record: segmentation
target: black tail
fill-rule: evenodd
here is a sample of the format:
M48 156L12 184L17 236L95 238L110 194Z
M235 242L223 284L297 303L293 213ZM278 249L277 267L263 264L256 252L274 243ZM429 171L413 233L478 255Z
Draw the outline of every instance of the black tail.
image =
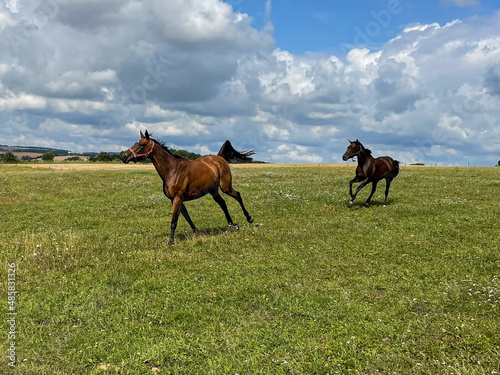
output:
M396 176L399 174L400 170L400 162L398 160L394 160L394 163L397 169Z
M226 140L219 151L217 155L225 159L229 163L246 162L248 163L254 161L250 156L256 153L252 150L243 152L239 152L235 150L229 140Z

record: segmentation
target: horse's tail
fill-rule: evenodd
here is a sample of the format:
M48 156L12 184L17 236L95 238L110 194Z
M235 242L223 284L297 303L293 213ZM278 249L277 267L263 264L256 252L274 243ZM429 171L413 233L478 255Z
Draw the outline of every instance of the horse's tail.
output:
M399 175L400 169L400 162L398 160L394 160L394 164L396 168L395 177Z
M254 160L250 156L255 154L255 150L250 150L242 152L239 152L235 150L229 140L226 140L219 151L217 155L225 159L228 163L247 162L251 162Z

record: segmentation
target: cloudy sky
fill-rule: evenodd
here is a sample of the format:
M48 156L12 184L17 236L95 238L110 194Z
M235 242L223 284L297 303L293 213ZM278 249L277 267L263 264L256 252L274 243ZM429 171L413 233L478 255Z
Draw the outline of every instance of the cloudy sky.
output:
M339 162L349 139L359 139L377 155L390 155L405 163L423 162L444 165L494 165L500 158L500 4L492 0L307 0L0 0L0 144L53 147L79 151L118 151L130 147L138 138L139 130L147 129L170 146L207 154L217 152L223 141L229 138L238 149L255 149L259 160L274 162Z

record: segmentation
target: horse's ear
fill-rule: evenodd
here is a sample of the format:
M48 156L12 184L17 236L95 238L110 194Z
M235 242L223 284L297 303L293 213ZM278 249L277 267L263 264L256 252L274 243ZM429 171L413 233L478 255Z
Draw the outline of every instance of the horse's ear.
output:
M359 143L359 140L357 138L355 142L358 143Z
M349 143L354 143L349 139L348 139Z
M149 134L147 130L145 132L145 137L148 141L149 139Z
M144 133L143 135L142 130L140 130L140 135L141 139L144 138Z

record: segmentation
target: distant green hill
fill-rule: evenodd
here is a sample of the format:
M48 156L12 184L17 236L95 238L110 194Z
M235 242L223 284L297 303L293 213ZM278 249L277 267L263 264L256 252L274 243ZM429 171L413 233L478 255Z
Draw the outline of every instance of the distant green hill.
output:
M44 153L53 152L55 156L70 156L91 157L95 157L101 153L97 152L74 152L67 150L43 147L27 146L14 146L0 145L0 156L7 152L11 152L17 156L20 160L23 155L27 155L33 159L39 159ZM177 149L169 148L171 153L185 158L189 160L193 160L202 156L201 154L181 149ZM106 152L111 156L120 154L120 152ZM264 163L259 161L254 161L254 163Z
M51 148L40 147L36 147L12 146L0 145L0 153L8 152L17 153L37 153L42 154L53 151L56 156L64 156L69 155L70 152L67 150Z
M36 159L40 157L44 154L49 152L53 152L55 156L74 156L91 157L95 157L101 153L97 152L73 152L68 150L51 148L30 146L14 146L0 145L0 156L8 152L10 152L17 156L20 159L22 155L29 155L31 158ZM170 149L171 152L175 155L181 156L190 160L193 160L201 156L200 154L181 149L182 150ZM120 154L120 152L107 152L111 156Z

